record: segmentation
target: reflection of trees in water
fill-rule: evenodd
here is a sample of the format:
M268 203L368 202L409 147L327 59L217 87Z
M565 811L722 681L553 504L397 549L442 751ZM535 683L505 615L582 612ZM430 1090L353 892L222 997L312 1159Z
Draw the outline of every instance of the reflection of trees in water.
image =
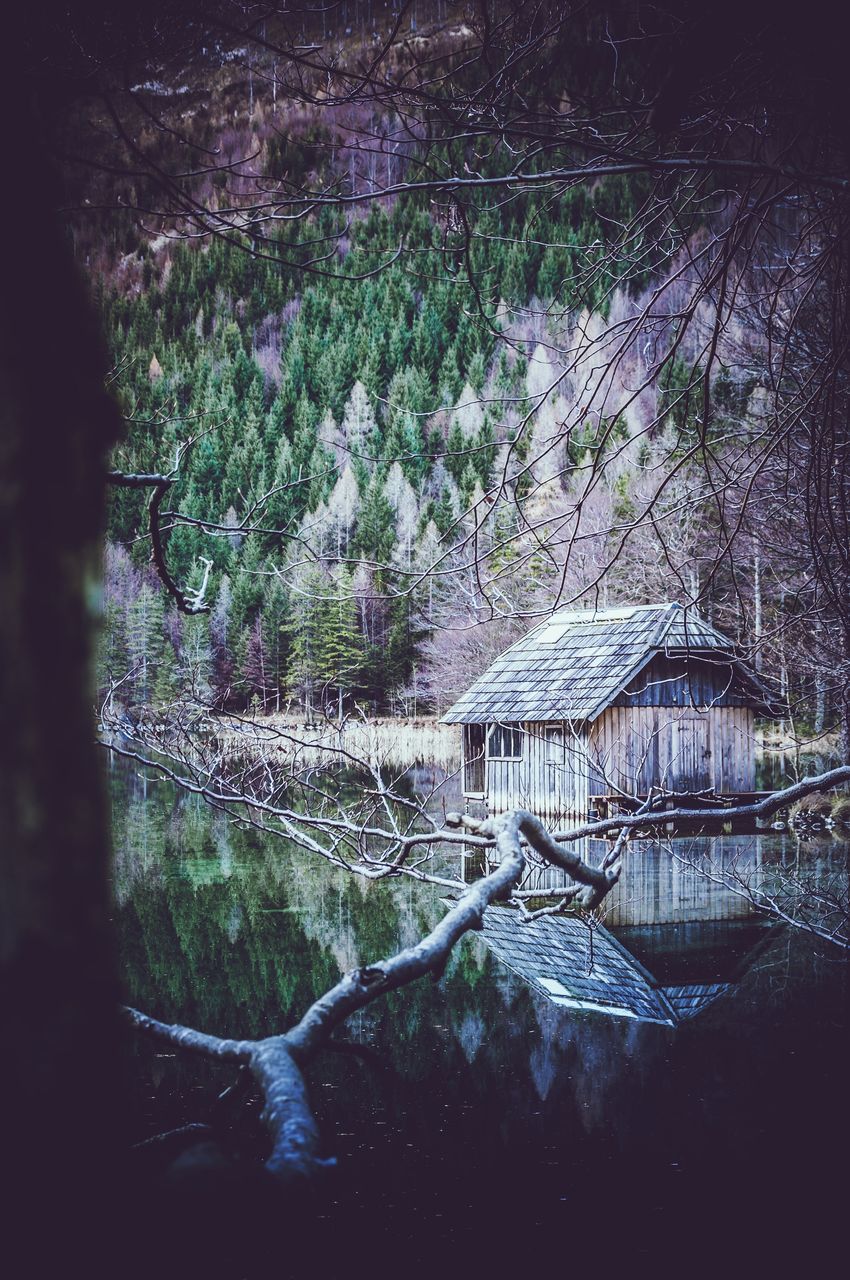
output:
M162 784L145 796L136 779L116 783L116 857L122 889L118 916L129 999L169 1020L189 1021L206 1029L254 1036L287 1023L335 980L341 963L354 964L393 952L432 925L445 910L435 889L407 882L366 885L276 841L264 846L256 833L242 831ZM515 1124L532 1123L534 1107L551 1095L554 1083L591 1071L579 1110L586 1126L617 1087L631 1033L565 1019L499 967L480 940L473 937L454 951L441 984L421 982L362 1012L350 1028L350 1034L378 1046L394 1077L407 1087L440 1077L442 1090L459 1104L510 1071ZM197 1079L197 1064L153 1058L158 1084L178 1089ZM321 1076L331 1084L356 1069L327 1058ZM363 1106L377 1105L374 1081L366 1087ZM201 1072L201 1087L213 1090L216 1071ZM333 1089L321 1089L315 1103L320 1114Z
M376 1049L374 1066L337 1054L324 1054L309 1072L314 1111L343 1170L370 1170L374 1161L395 1162L386 1195L398 1195L438 1165L444 1184L455 1167L459 1176L498 1179L508 1163L527 1162L564 1180L612 1150L652 1160L662 1170L679 1155L680 1134L689 1126L689 1147L710 1146L725 1125L753 1135L746 1073L783 1060L791 1027L796 1041L817 1018L831 1026L829 986L838 982L838 964L824 962L810 940L776 929L754 964L732 991L693 1022L677 1030L558 1008L499 965L480 937L467 938L454 952L441 983L420 982L363 1011L349 1022L347 1036ZM365 884L277 841L265 841L160 783L145 794L137 777L116 778L116 845L119 912L128 998L157 1014L214 1031L256 1035L288 1023L336 979L341 961L366 961L392 951L435 921L443 910L439 890L406 882ZM159 1056L146 1044L135 1045L141 1080L136 1127L141 1134L205 1116L204 1109L231 1077L219 1067L178 1056ZM261 1153L263 1139L246 1124L245 1131ZM424 1164L418 1172L410 1162L411 1149Z

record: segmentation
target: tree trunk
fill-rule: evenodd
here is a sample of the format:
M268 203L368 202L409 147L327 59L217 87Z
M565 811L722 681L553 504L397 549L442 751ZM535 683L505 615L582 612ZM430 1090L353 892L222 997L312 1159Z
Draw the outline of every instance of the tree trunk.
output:
M50 1274L39 1265L55 1251L68 1258L86 1258L85 1270L94 1275L92 1245L102 1214L109 1213L106 1191L118 1146L119 1039L115 1010L119 994L110 928L108 842L103 773L93 733L92 641L105 491L105 453L122 426L117 408L103 390L106 367L97 323L71 260L69 243L50 207L58 187L29 130L10 130L8 163L27 202L0 201L0 241L4 252L2 313L0 317L0 531L0 703L4 712L5 764L0 774L0 1023L4 1029L0 1092L5 1112L2 1128L5 1183L22 1205L5 1204L8 1231L25 1231L27 1203L38 1213L39 1229L26 1235L28 1274ZM1 96L7 119L19 117L29 97L12 77Z

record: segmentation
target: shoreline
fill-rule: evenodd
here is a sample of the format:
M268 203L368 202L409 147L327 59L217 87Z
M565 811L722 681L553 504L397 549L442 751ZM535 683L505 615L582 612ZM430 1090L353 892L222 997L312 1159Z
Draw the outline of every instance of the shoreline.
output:
M302 717L282 712L243 718L223 714L214 721L214 733L227 755L239 755L247 748L266 758L274 750L307 758L335 751L366 759L373 763L399 767L430 765L451 770L458 769L461 761L461 737L459 724L445 724L436 716L401 717L349 718L341 724L332 720L308 721ZM803 742L773 733L756 734L756 758L792 761L798 756L834 754L838 748L838 733L831 733Z

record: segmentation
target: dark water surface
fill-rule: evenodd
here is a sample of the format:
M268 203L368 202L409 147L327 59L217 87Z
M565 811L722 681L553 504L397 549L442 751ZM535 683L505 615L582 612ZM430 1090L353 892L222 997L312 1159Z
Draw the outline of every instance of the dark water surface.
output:
M274 1275L510 1275L597 1262L604 1275L616 1258L662 1269L688 1269L709 1257L736 1263L821 1262L843 1247L847 1154L847 966L840 951L786 927L766 927L740 903L702 886L658 849L633 854L607 924L660 989L723 983L722 996L676 1027L553 1003L538 986L502 964L480 936L463 940L440 984L424 981L352 1017L348 1033L368 1054L325 1053L310 1070L310 1089L326 1146L338 1166L311 1201L294 1207L265 1202L263 1190L246 1210L244 1191L177 1202L189 1242L211 1275ZM406 882L367 884L281 842L239 829L193 798L116 765L111 775L116 848L115 909L129 1002L159 1017L229 1036L256 1036L284 1029L347 968L380 959L421 936L445 911L439 890ZM139 1044L136 1053L135 1141L190 1121L209 1121L215 1097L234 1078L231 1070ZM263 1155L263 1135L254 1100L221 1117L223 1140L249 1173ZM793 858L846 868L846 849L833 841L802 852L789 837L751 837L748 851L729 854L765 862Z

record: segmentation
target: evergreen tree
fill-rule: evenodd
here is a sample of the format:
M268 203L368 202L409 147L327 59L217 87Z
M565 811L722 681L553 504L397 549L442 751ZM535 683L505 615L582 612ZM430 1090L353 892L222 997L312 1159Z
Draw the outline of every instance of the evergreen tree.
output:
M246 538L235 572L235 580L233 584L230 614L230 625L237 631L250 627L262 602L264 561L260 540L253 536Z
M448 486L444 486L435 508L433 517L434 523L442 536L447 535L454 525L457 515L454 503Z
M287 690L301 699L308 721L315 714L322 678L321 646L323 626L330 582L326 574L316 566L312 566L303 572L297 590L293 595L293 606L290 616L287 638L291 656L287 681Z
M282 538L296 519L300 509L296 474L291 446L285 436L281 436L277 444L270 487L272 491L263 509L261 522L264 527L281 531ZM267 535L267 545L277 547L280 541L271 535Z
M486 363L483 351L477 350L469 364L468 373L468 382L475 394L480 396L484 389L486 374Z
M389 563L396 538L394 512L383 491L383 486L377 473L370 483L363 497L354 543L355 552L369 562L384 566Z
M145 705L153 702L157 673L164 650L164 608L161 592L145 580L128 612L126 641L128 661L133 674L131 682L135 701Z
M181 616L175 607L171 607L166 611L163 606L163 642L155 669L152 700L155 706L161 708L167 706L177 695L181 688L178 653L182 646L182 623Z
M478 450L471 460L477 471L482 487L485 491L491 486L496 453L493 428L489 415L485 415L477 440Z
M262 609L260 614L268 696L268 709L279 711L281 706L281 696L286 684L290 658L289 645L290 638L289 619L291 604L290 594L281 579L274 577L265 593Z
M386 674L386 688L389 693L402 687L409 680L415 663L418 657L418 646L427 633L424 629L414 624L410 598L407 594L395 598L391 601L389 611L389 626L385 650L384 667Z
M234 679L235 661L231 616L232 610L232 592L229 576L223 575L215 603L210 616L209 630L211 655L210 666L210 680L218 706L224 706L228 700Z
M461 476L459 487L460 500L463 509L468 511L472 504L476 490L480 490L478 473L471 459L466 465Z
M452 346L448 351L440 367L438 394L442 403L448 405L456 403L463 386L463 379L460 372L456 348Z
M365 654L359 627L351 573L346 569L339 571L332 595L327 601L321 617L319 640L319 676L328 691L335 689L338 718L342 719L347 696L360 685Z
M458 485L468 464L467 441L459 421L455 419L449 433L446 450L445 463L446 469Z

